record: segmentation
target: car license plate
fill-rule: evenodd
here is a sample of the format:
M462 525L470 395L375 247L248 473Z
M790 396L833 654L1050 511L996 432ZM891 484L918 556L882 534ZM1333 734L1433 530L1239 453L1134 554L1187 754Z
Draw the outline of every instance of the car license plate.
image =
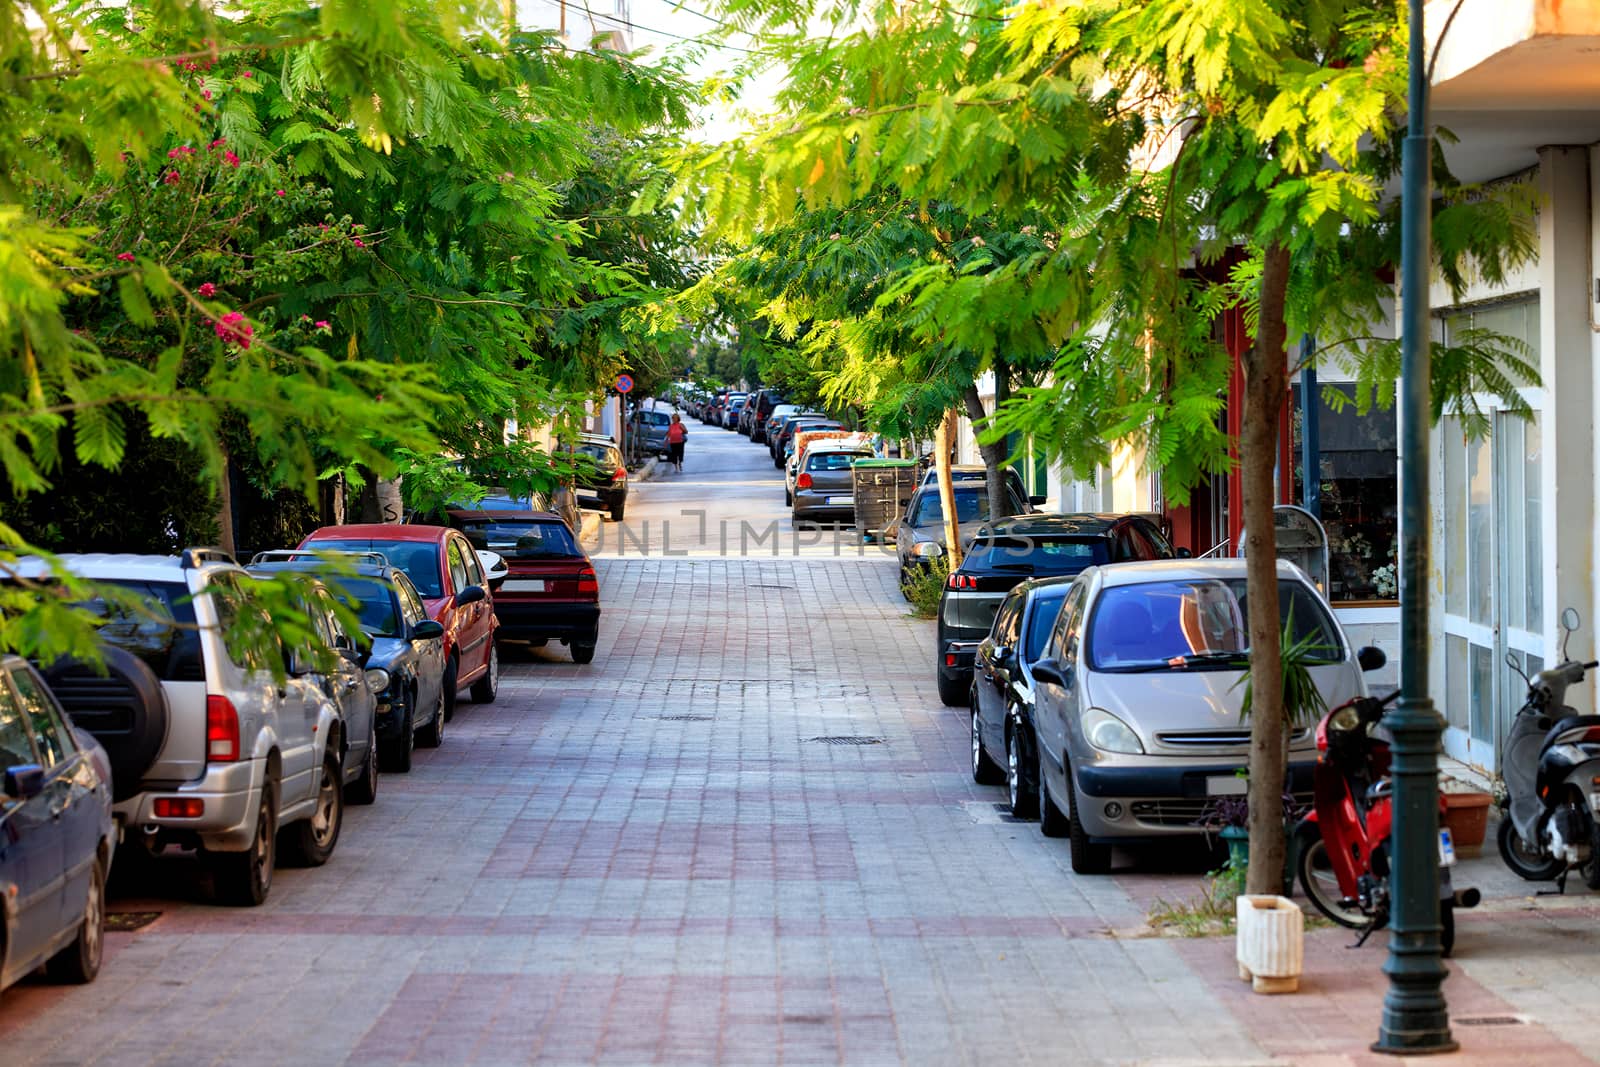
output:
M1233 775L1227 776L1208 776L1206 780L1207 796L1222 796L1245 795L1248 791L1248 783L1246 779Z
M1440 855L1440 865L1446 867L1453 866L1456 860L1451 833L1448 829L1441 828L1439 849Z
M542 579L507 579L500 588L505 592L546 592L546 581Z
M831 496L826 498L827 505L853 505L853 497L847 497Z

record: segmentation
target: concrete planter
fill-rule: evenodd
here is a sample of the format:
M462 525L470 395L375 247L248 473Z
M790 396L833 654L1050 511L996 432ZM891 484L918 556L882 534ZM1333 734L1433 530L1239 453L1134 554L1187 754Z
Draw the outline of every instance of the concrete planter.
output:
M1254 992L1265 994L1296 993L1303 964L1303 933L1304 917L1299 907L1286 897L1267 895L1240 895L1236 902L1236 957L1240 978L1251 982Z

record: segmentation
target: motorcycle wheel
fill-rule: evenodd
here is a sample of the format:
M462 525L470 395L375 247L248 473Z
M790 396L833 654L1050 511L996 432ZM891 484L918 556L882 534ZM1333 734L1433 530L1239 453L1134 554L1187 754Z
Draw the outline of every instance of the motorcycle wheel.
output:
M1449 958L1452 954L1455 938L1454 901L1444 900L1441 904L1441 954L1443 958Z
M1357 907L1341 904L1342 894L1335 874L1329 862L1326 847L1321 835L1313 830L1306 833L1302 839L1298 865L1301 884L1306 895L1323 915L1337 924L1352 929L1362 929L1370 924L1371 918Z
M1529 846L1518 833L1508 813L1502 815L1497 835L1498 850L1507 866L1522 879L1533 881L1550 881L1559 876L1565 868L1563 860L1547 858L1538 850Z

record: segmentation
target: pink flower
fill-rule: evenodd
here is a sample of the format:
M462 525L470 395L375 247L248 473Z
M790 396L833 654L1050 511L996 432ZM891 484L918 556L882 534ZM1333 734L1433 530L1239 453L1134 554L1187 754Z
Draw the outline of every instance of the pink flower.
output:
M249 70L242 71L242 77L248 79L253 77L253 72Z
M363 248L366 247L365 243L360 237L354 237L352 240L354 245L359 248Z
M314 324L315 328L322 330L331 330L331 324L326 320L317 320Z
M217 291L216 286L210 282L204 282L197 289L198 295L204 298L210 298L214 297Z
M249 349L254 329L245 319L243 314L235 311L224 314L219 322L214 323L214 330L217 336L224 341L238 345L242 349Z
M134 254L130 252L123 252L117 254L116 258L120 261L129 262L133 262L136 258Z
M224 137L219 137L212 142L209 147L214 150L225 145L226 142Z
M202 98L208 101L212 99L212 93L208 90L202 90Z
M321 231L326 232L330 228L328 224L322 223L323 224L318 224Z
M224 152L224 158L232 167L236 168L240 166L240 159L230 150Z
M175 159L194 154L195 149L189 146L181 145L170 150L167 154L169 159Z
M165 184L172 185L178 184L180 180L180 174L175 170L169 170L164 176L163 181Z
M277 189L275 195L279 197L286 197L286 191L282 189Z

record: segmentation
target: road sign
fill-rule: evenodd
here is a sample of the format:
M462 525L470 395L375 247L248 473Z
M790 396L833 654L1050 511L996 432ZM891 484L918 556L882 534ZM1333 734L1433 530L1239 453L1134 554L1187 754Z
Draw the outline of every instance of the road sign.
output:
M615 378L614 387L618 393L627 394L634 388L634 380L629 374L620 374Z

